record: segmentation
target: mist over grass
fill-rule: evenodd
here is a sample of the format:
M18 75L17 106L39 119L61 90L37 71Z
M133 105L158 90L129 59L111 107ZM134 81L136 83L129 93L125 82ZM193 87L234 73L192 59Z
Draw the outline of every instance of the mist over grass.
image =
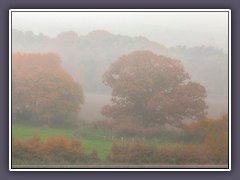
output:
M162 165L169 165L170 168L176 165L181 165L178 167L185 168L194 167L201 164L201 167L206 168L210 165L215 168L222 167L217 165L226 165L228 160L227 129L227 121L226 116L221 119L215 120L207 119L188 125L183 133L174 133L171 131L163 133L160 137L142 139L137 137L119 137L111 138L115 134L109 133L104 136L99 136L105 132L99 133L99 129L94 128L88 124L83 125L79 130L80 134L76 134L76 130L69 130L50 128L39 128L14 124L13 149L13 166L20 167L41 167L41 165L45 165L53 167L87 167L90 165L98 167L104 166L119 167L115 165L124 165L125 168L131 165L146 165L146 167L153 165L159 165L155 167L166 167ZM85 129L85 133L81 129Z
M75 13L70 13L62 18L61 28L53 30L60 25L56 22L45 26L51 21L53 17L63 15L47 13L38 18L38 25L34 26L33 17L39 16L38 12L31 17L24 13L20 16L14 15L12 34L12 158L14 167L36 167L44 165L54 167L61 166L66 167L110 166L114 167L165 166L179 166L189 168L189 165L207 167L211 166L218 167L228 164L229 139L228 124L229 84L227 18L226 13L206 13L201 15L197 13L191 17L184 13L179 15L172 13L164 18L155 11L145 16L141 13L129 14L129 19L124 19L117 13L112 16L99 15L98 23L89 13L84 19ZM26 27L32 21L32 26ZM42 21L47 24L41 26ZM18 21L23 18L27 21Z

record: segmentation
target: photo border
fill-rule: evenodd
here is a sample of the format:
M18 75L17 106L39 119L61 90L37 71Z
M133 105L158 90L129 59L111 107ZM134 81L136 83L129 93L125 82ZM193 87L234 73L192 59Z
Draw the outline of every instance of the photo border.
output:
M9 12L9 90L11 90L9 93L9 118L11 121L9 121L9 170L12 171L231 171L231 112L231 10L229 9L10 9ZM11 148L12 143L12 118L11 118L12 112L12 99L11 101L12 89L11 83L12 73L12 62L11 64L12 56L12 12L227 12L228 14L228 119L229 117L228 124L228 155L229 153L228 160L228 168L169 168L12 168L12 159L11 154L12 146ZM184 166L183 164L179 166Z

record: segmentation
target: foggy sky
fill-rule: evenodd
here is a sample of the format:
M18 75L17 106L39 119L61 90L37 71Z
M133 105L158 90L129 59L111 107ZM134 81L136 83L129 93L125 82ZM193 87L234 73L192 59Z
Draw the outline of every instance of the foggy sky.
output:
M197 46L201 45L214 46L226 50L228 45L228 12L12 12L12 27L19 30L26 31L30 30L37 34L42 33L51 37L55 37L58 34L65 31L75 31L80 35L84 35L94 30L106 30L114 34L118 34L132 36L145 36L151 40L156 41L167 46L183 45L192 46Z

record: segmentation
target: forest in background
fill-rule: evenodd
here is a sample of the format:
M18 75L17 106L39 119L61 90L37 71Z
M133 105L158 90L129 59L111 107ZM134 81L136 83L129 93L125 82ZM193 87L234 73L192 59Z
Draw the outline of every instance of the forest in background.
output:
M207 99L210 117L217 118L227 112L228 90L228 56L223 50L212 47L201 46L197 47L178 46L174 47L168 47L153 41L141 36L135 37L115 35L103 30L99 30L91 32L86 35L78 35L75 31L64 32L53 38L51 38L43 34L35 34L30 31L21 31L14 29L12 31L12 48L13 52L40 53L45 53L52 52L59 55L63 66L74 78L82 84L84 89L86 98L88 100L83 108L82 117L89 121L92 121L93 116L89 114L88 108L92 105L95 109L97 114L101 117L100 109L105 103L109 102L111 89L102 83L102 75L111 63L123 54L125 54L135 50L149 50L157 54L180 59L186 70L191 76L193 80L200 83L205 86L207 93ZM94 101L96 103L87 103Z
M15 135L16 140L13 145L16 164L36 163L40 164L58 162L62 164L75 163L108 163L112 164L119 163L188 164L227 164L227 116L221 116L228 113L227 105L228 97L228 56L221 50L211 47L188 47L184 46L168 47L149 40L144 37L132 37L117 35L104 31L94 31L85 36L80 36L74 32L65 32L54 38L50 38L42 34L36 35L31 32L23 32L13 29L13 121L17 128L21 124L47 128L50 132L52 128L70 128L73 136L69 139L64 136L54 137L50 136L42 142L41 133L37 132L24 140L21 139L21 132ZM99 159L98 145L95 141L95 146L85 154L86 145L78 140L82 138L101 141L107 139L108 154ZM148 68L158 66L158 63L166 68L166 74L162 73L158 69L149 71L155 79L148 78ZM181 120L189 120L193 117L201 121L187 125L176 125ZM214 112L219 121L212 120L205 117L208 108ZM158 126L161 121L172 122L173 129L169 128ZM158 93L158 88L159 77L165 77L159 82L165 82L165 89ZM141 78L147 78L143 80L144 86L149 86L148 92L154 93L149 97L145 90L137 87L143 86ZM187 104L188 112L184 112L184 107L179 106L178 101ZM170 145L159 147L163 140L163 136ZM130 62L135 58L141 59L141 65ZM132 77L136 81L136 88L130 84ZM26 158L26 152L34 155ZM104 106L110 103L110 99L114 103L110 106ZM184 92L194 98L185 97ZM157 107L158 102L164 102L161 106ZM138 70L138 65L146 74ZM163 113L158 108L165 108ZM101 109L104 116L99 116ZM203 150L207 158L203 158ZM137 104L146 105L146 107L142 107ZM162 94L163 91L171 96ZM174 129L174 125L181 130ZM187 154L192 154L187 159ZM148 64L148 58L152 64ZM48 156L43 155L46 151ZM182 61L177 61L173 57ZM125 81L120 81L122 77ZM125 115L120 116L115 113ZM110 116L110 120L105 118ZM22 162L22 158L27 160ZM178 142L175 147L174 143Z
M194 80L199 82L206 86L209 96L213 95L227 96L228 90L226 86L228 82L228 56L223 50L212 47L201 46L197 47L178 46L174 47L166 47L162 44L149 40L145 37L141 36L135 37L115 35L103 30L99 30L88 33L87 35L81 36L74 31L64 32L53 38L51 38L42 34L37 35L30 31L23 32L13 29L12 34L13 47L12 48L13 52L52 52L58 54L61 58L63 65L73 76L75 78L83 83L87 91L92 92L109 92L101 82L101 76L108 66L116 59L122 55L137 50L149 50L159 55L164 55L170 57L174 57L181 60L186 69Z

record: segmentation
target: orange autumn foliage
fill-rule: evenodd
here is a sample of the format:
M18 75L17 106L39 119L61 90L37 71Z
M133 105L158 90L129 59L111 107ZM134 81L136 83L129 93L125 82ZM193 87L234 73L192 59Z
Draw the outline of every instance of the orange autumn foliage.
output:
M49 54L40 54L36 53L32 54L27 54L15 53L12 57L12 80L13 120L27 122L25 123L45 124L52 126L57 126L61 124L63 126L69 126L75 122L81 106L83 102L83 92L81 87L61 66L60 58L55 54L47 53Z
M190 138L194 139L196 142L196 140L203 141L207 138L207 136L211 137L212 136L220 136L221 134L228 133L228 119L227 115L225 115L218 119L211 119L207 118L200 120L196 122L193 122L185 126L184 130L185 130L186 135Z
M220 164L225 163L228 161L228 133L229 135L228 128L228 117L229 116L225 115L219 119L215 120L216 119L204 119L197 122L192 123L187 126L186 125L185 131L186 135L193 141L198 142L200 142L204 148L204 152L206 157L210 160Z
M37 163L35 164L41 163L54 164L59 163L80 162L84 161L84 157L86 160L84 153L84 148L81 142L76 140L70 140L63 136L49 137L46 141L42 141L37 137L39 136L33 136L33 137L27 140L17 140L13 141L12 151L12 155L14 159L18 159L24 162L25 161L28 163Z
M174 126L182 126L182 119L198 119L205 116L207 107L205 101L206 93L205 89L201 84L191 81L190 77L179 60L157 55L149 51L137 51L121 56L118 60L113 63L103 76L103 82L108 86L112 88L112 104L104 107L102 111L102 114L113 119L120 121L123 119L133 119L138 121L138 123L145 127L152 127L159 125L170 124Z

